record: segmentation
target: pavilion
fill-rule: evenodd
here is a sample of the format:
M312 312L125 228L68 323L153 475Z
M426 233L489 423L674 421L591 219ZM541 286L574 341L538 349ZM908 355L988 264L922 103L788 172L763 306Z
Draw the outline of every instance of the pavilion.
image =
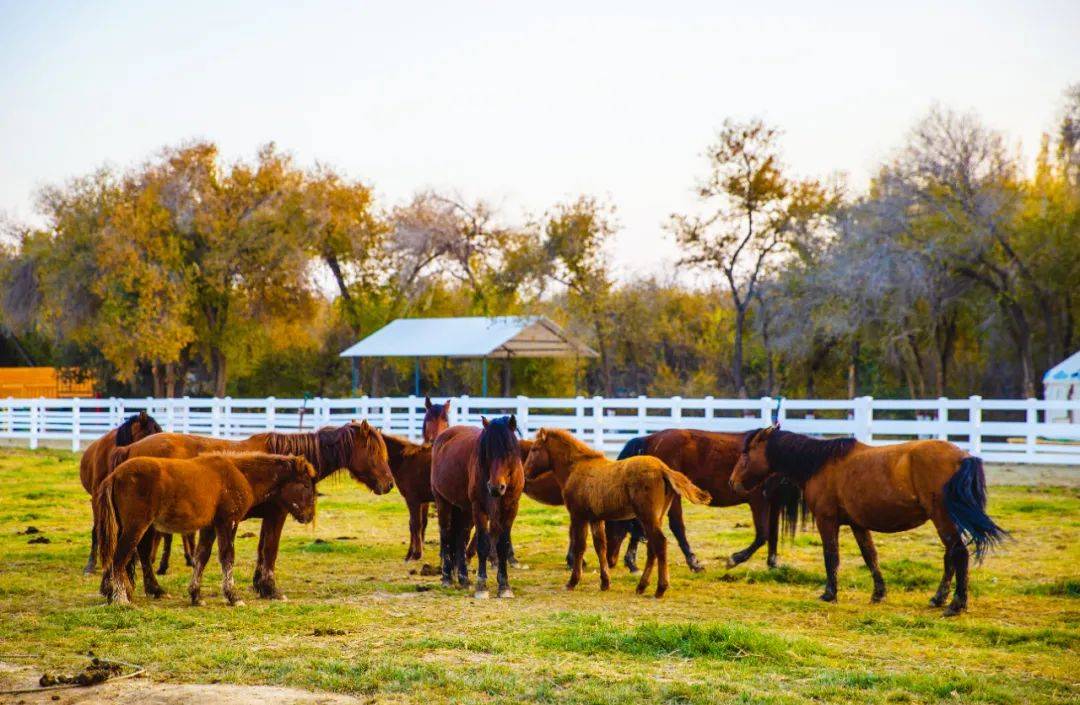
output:
M359 358L376 357L405 357L414 359L414 394L420 395L420 359L425 357L466 358L480 359L482 366L482 395L487 396L487 363L489 359L509 360L515 358L562 357L598 357L597 352L569 336L556 324L544 316L502 316L494 317L409 318L397 319L340 353L341 357L352 358L352 389L359 389Z

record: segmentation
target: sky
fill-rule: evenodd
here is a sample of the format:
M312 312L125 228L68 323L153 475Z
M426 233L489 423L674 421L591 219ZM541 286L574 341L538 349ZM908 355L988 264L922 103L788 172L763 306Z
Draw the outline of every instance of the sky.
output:
M671 274L678 251L663 226L672 213L694 208L693 185L706 167L702 154L725 118L761 117L783 130L783 160L794 176L844 175L856 191L899 148L911 126L935 104L975 113L1031 156L1043 131L1053 128L1066 86L1080 81L1080 2L782 2L349 2L33 2L0 0L0 216L35 223L35 190L106 165L122 168L144 161L162 147L197 138L215 140L228 160L253 157L259 145L273 140L305 166L323 162L371 185L385 206L403 202L419 189L434 188L492 202L512 221L540 215L551 206L586 192L613 203L621 227L611 252L620 275Z

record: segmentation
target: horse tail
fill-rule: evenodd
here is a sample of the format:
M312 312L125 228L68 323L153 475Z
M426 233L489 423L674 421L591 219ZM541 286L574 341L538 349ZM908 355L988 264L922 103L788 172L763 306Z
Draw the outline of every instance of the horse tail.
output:
M115 470L118 466L130 457L130 446L122 446L114 449L110 454L108 461L108 474Z
M95 501L97 507L99 540L99 558L102 568L104 581L106 571L111 570L112 561L116 551L119 531L119 526L116 509L113 499L113 479L110 475L104 480L98 490Z
M803 493L797 484L782 475L776 474L767 477L764 489L765 498L773 508L779 508L779 533L788 540L793 541L801 520L801 524L805 527L809 512Z
M618 455L617 460L622 460L631 457L641 455L645 455L647 452L646 444L647 436L631 438L624 446Z
M693 484L687 476L669 467L661 461L660 466L664 475L665 480L677 494L696 504L706 505L711 502L711 495Z
M975 544L975 561L979 563L989 550L1009 537L1008 532L1001 528L987 515L985 508L987 500L985 476L981 459L969 455L961 461L957 470L944 486L944 506L950 518L956 526L966 544Z

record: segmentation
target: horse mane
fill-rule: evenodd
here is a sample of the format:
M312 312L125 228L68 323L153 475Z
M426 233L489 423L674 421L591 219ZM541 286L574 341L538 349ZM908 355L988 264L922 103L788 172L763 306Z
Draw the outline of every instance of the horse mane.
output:
M486 471L494 461L505 460L512 458L520 459L520 450L517 435L511 427L509 415L491 420L482 430L478 440L478 453L479 467Z
M430 444L415 443L405 437L386 433L382 433L383 439L387 447L389 456L399 456L403 459L420 453L426 445L430 448Z
M339 427L325 427L312 432L290 433L280 433L274 432L267 434L267 451L273 454L284 455L297 455L305 457L317 470L320 479L348 466L355 444L354 425L350 423Z
M545 428L544 431L549 437L553 436L561 440L579 454L588 457L606 457L602 452L594 449L576 437L571 433L565 429L551 428Z
M766 443L766 458L771 471L788 477L800 485L804 483L822 469L828 462L845 457L853 450L858 441L853 437L829 439L819 439L796 433L777 429L771 432ZM744 438L744 451L748 448L754 437L764 429L760 429L748 433Z
M140 419L140 414L136 413L127 418L116 430L115 442L117 447L122 447L130 445L135 441L134 437L133 426ZM159 433L163 430L153 417L146 413L146 417L149 431L148 435Z

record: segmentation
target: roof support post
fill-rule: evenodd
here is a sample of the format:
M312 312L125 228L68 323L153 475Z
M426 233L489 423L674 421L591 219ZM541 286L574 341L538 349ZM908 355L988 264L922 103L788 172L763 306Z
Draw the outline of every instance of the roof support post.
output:
M414 360L414 395L419 397L420 393L420 358L416 357Z
M488 392L488 378L487 359L485 356L482 360L482 385L481 396L486 397Z
M352 396L356 396L359 388L359 358L355 357L351 357L351 392Z

